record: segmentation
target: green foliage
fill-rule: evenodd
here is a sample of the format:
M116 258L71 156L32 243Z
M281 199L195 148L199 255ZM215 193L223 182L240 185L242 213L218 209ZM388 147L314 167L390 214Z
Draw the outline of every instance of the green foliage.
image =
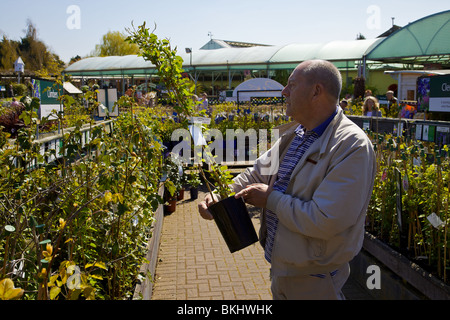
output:
M140 51L140 55L146 60L152 62L155 66L157 70L157 74L160 78L161 82L165 84L168 91L169 98L174 105L174 109L180 114L190 116L194 114L194 109L196 102L193 98L195 86L193 82L188 78L182 76L183 71L182 66L183 61L181 57L177 55L176 49L171 48L169 40L165 39L160 39L152 32L148 29L145 23L136 29L130 30L126 30L131 34L127 39L130 43L139 45Z
M407 231L406 238L406 250L411 259L425 259L427 267L432 269L439 276L447 280L450 253L448 246L448 225L450 221L449 211L450 193L450 168L448 146L443 146L441 150L433 143L407 140L403 137L396 137L368 132L376 148L377 166L378 170L375 180L374 189L368 211L368 222L367 229L380 239L385 241L395 247L400 247L400 232L397 221L397 182L401 182L402 190L401 203ZM443 224L435 229L427 219L434 212ZM397 180L395 172L400 171L401 181Z
M200 173L198 171L194 170L190 172L189 175L188 183L191 187L196 188L201 185Z
M20 41L10 40L4 35L2 40L0 43L0 69L8 70L13 69L13 62L20 56L23 60L27 70L34 71L40 76L50 74L59 74L65 68L65 64L56 54L52 53L42 41L37 38L37 29L30 20L28 20L25 32L25 36Z
M165 39L159 39L156 34L149 30L144 22L144 24L135 29L133 25L133 30L128 30L130 36L126 39L130 42L138 45L140 49L140 55L146 60L152 62L155 66L161 82L164 83L168 91L169 99L181 120L180 122L186 125L185 118L198 114L196 107L198 103L194 98L195 84L187 77L183 77L182 58L178 56L176 50L171 48L169 40ZM229 188L228 183L230 182L229 175L225 167L213 165L210 171L211 176L214 180L213 184L223 196ZM200 172L204 175L203 169L199 166Z
M114 122L113 127L102 125L90 128L90 140L82 145L81 125L77 125L72 131L65 133L59 150L52 149L41 154L39 145L34 141L33 130L29 127L22 130L12 145L6 142L0 154L0 279L10 278L16 287L26 290L23 299L127 299L132 296L134 287L140 276L140 267L144 262L154 212L162 200L159 193L162 159L161 155L162 147L152 129L157 126L145 113L136 116L126 112ZM30 108L24 114L24 121L35 123L36 116ZM47 164L45 160L58 154L64 155L63 161Z
M27 86L24 84L14 83L12 84L13 88L13 91L15 96L22 96L27 93Z
M211 178L215 183L216 188L215 192L219 195L220 199L224 199L233 195L234 193L230 187L233 177L229 171L227 166L220 165L220 164L215 163L210 166L209 174Z
M95 51L93 53L94 56L98 56L102 57L109 56L121 56L139 54L139 47L126 41L126 35L118 31L110 31L103 36L101 44L96 45Z

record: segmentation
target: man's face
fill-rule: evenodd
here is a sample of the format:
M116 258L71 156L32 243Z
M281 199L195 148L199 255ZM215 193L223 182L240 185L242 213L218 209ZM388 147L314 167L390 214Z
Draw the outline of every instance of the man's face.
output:
M294 70L289 78L287 86L283 89L282 93L286 98L286 115L291 117L298 122L302 124L302 120L310 114L311 110L310 104L312 93L312 86L305 78L302 71L302 66L299 66Z

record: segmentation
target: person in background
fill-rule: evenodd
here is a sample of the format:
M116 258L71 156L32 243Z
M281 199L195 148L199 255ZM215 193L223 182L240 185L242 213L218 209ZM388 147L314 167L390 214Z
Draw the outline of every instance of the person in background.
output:
M11 107L21 106L20 105L20 104L16 99L14 96L11 103Z
M398 99L394 96L394 92L391 90L390 90L386 92L386 96L388 103L388 109L390 110L392 105L396 104L398 103Z
M205 110L208 115L211 115L212 113L212 109L209 107L208 102L207 95L205 91L204 94L203 92L199 101L201 101L202 105L200 106L201 110Z
M377 98L376 98L372 96L369 96L365 98L363 106L363 115L366 116L376 116L381 117L382 115L381 110L380 112L379 104Z
M242 197L247 203L263 209L259 238L266 259L271 265L270 275L273 299L345 299L341 290L349 275L349 262L361 249L364 237L364 228L366 212L371 196L376 170L375 154L368 136L354 123L345 116L338 104L342 83L340 72L332 63L321 60L304 61L297 66L290 76L287 85L282 92L286 99L286 115L291 117L294 121L279 128L280 137L269 151L256 160L253 168L248 168L235 178L231 186L236 193L235 197ZM208 209L213 202L209 193L198 206L200 215L207 220L214 219ZM278 170L266 170L272 166L273 160Z
M365 90L364 98L368 97L369 96L373 96L373 94L371 90L370 89L366 89L368 90Z

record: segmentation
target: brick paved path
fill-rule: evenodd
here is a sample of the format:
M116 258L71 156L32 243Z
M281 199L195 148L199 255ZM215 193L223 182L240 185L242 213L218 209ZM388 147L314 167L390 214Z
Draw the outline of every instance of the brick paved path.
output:
M200 200L204 198L205 193L200 190L198 200L190 201L189 192L185 193L184 201L178 201L176 211L164 218L161 240L152 299L157 300L191 300L195 299L234 300L246 300L250 299L259 300L271 300L269 273L269 264L265 261L262 247L257 243L235 253L230 253L214 221L207 221L201 218L198 212L197 205ZM259 229L258 210L250 209L256 230Z

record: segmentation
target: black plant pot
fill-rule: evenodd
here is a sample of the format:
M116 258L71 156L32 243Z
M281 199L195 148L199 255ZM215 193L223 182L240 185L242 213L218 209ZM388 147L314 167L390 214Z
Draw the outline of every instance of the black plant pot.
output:
M232 196L210 206L209 210L213 216L216 223L231 253L238 251L258 241L257 235L248 213L247 208L242 198L237 199L233 196Z
M198 188L196 187L190 187L190 199L192 200L196 200L198 197Z
M174 197L167 200L166 201L167 204L164 205L164 215L169 215L176 211L177 198L175 197Z

